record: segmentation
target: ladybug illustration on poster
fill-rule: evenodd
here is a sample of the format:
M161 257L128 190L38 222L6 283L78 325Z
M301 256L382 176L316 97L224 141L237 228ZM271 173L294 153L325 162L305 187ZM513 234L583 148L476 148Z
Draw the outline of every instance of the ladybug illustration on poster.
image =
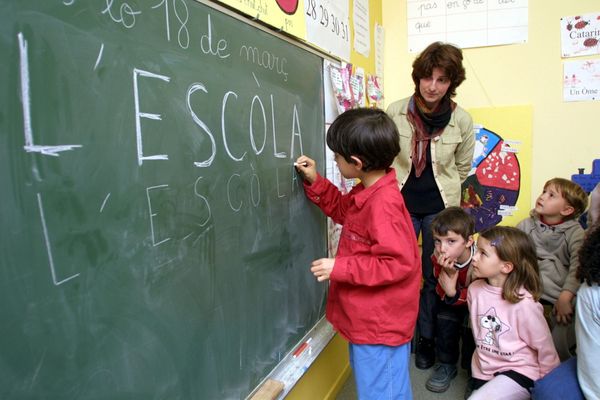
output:
M468 177L462 184L461 206L474 217L477 232L497 224L503 219L503 210L511 210L516 204L519 193L521 175L519 162L515 151L497 134L483 127L476 131L476 140L471 171Z
M299 3L299 0L276 0L276 2L281 10L285 13L289 15L293 15L296 11Z

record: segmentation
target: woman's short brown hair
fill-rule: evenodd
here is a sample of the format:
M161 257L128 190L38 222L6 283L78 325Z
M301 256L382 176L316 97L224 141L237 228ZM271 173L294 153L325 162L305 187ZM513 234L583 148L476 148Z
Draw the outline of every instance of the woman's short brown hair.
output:
M440 68L444 71L446 76L450 79L451 83L448 89L446 96L453 97L456 95L456 88L466 79L465 70L462 64L463 57L461 49L447 43L439 42L434 42L421 52L421 54L414 60L413 65L412 78L418 92L420 79L432 76L433 68Z

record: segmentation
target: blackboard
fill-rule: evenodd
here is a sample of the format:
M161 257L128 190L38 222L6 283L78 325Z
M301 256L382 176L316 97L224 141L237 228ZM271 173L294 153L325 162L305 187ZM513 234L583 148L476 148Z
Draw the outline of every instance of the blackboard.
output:
M326 223L320 212L308 203L291 162L305 152L324 164L324 129L321 57L202 3L185 0L22 0L0 2L0 218L0 399L221 399L246 397L323 315L327 285L316 283L308 268L311 260L326 256Z

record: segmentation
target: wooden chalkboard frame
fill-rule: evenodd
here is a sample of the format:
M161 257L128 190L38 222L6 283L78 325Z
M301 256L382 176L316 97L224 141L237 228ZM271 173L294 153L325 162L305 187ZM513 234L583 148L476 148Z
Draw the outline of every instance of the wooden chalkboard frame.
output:
M246 398L252 398L268 380L272 380L283 383L283 390L276 398L278 399L286 397L300 379L335 335L333 328L326 318L322 317L319 321L292 349L282 360Z

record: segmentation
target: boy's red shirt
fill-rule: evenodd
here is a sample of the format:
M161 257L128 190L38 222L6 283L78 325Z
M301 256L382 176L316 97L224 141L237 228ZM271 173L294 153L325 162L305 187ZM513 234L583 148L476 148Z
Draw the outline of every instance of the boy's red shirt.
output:
M336 222L343 225L333 270L330 277L330 285L326 312L327 318L337 331L350 342L356 344L380 344L396 346L409 342L413 336L419 305L419 292L421 280L421 262L413 226L398 186L394 169L390 169L385 176L368 188L359 183L345 196L328 180L319 175L312 185L304 184L306 196Z
M454 302L448 304L459 306L467 306L467 294L469 282L469 271L471 266L470 264L463 268L458 271L459 275L457 281L457 286L456 288L458 296ZM433 266L433 271L436 281L442 269L441 265L439 264L436 256L432 254L431 258ZM435 289L437 293L444 302L447 296L443 288L438 282Z

